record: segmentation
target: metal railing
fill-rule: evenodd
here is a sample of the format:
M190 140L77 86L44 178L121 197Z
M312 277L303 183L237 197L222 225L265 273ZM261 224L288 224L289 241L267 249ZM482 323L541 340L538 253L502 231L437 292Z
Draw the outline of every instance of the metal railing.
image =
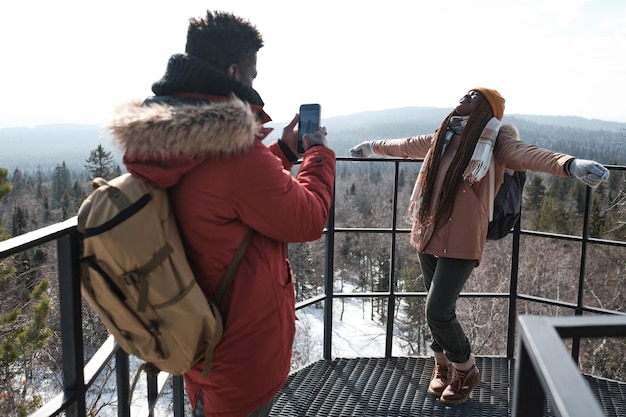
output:
M114 356L117 382L118 416L127 417L131 415L128 403L129 391L129 358L110 338L102 345L94 356L85 365L83 349L83 335L81 325L81 296L79 282L79 250L75 217L62 222L0 242L0 259L55 240L57 244L61 326L61 340L63 359L63 391L31 416L36 417L56 416L62 414L69 417L83 417L86 413L86 393L96 377ZM395 286L395 239L398 234L408 233L408 229L397 228L396 219L398 188L399 164L408 161L397 159L368 160L394 164L393 219L391 228L383 229L335 228L334 206L325 233L325 293L296 304L297 310L324 301L324 328L323 359L331 359L332 335L332 301L337 298L350 297L385 297L387 301L387 311L385 355L391 357L395 304L398 297L426 297L426 292L397 292ZM506 293L462 293L461 297L498 298L507 298L509 303L507 358L513 359L517 313L517 300L524 300L563 307L573 310L574 315L579 316L585 312L625 316L626 313L585 306L581 293L584 286L587 246L593 244L626 247L626 243L592 238L586 232L589 220L591 188L587 188L584 218L584 230L582 236L570 236L521 230L517 227L514 233L512 244L512 262L510 291ZM522 294L517 291L519 241L521 234L580 242L582 246L577 302L573 303ZM389 291L366 293L333 293L334 253L335 235L341 233L391 233ZM542 354L532 347L537 338L533 333L538 327L530 320L524 318L521 322L523 338L521 348L524 356L521 361L533 361ZM138 415L152 415L152 409L170 375L147 375L147 404ZM181 376L173 377L173 412L175 417L184 417L184 391ZM550 366L534 366L535 371L528 376L522 373L521 378L548 378L556 370ZM578 360L579 338L590 332L567 331L567 335L573 337L574 341L571 356ZM626 166L606 166L613 171L626 171ZM543 384L552 399L553 385ZM353 158L337 158L338 161L360 161ZM554 399L558 400L560 394L557 389ZM518 396L516 401L524 400L524 396Z
M566 317L523 316L519 318L520 328L520 336L518 344L518 357L516 364L512 412L512 417L543 417L547 401L558 417L598 417L606 415L593 395L575 363L570 357L562 341L563 338L598 337L626 337L626 316L582 317L584 316Z

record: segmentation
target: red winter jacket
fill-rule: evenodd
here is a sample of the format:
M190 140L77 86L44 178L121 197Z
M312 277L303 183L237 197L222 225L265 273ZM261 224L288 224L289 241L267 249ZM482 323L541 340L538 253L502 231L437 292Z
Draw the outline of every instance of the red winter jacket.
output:
M237 99L195 105L185 104L151 104L132 103L121 109L110 127L114 139L125 152L124 162L129 172L169 190L189 259L199 284L208 297L214 294L240 242L250 228L254 231L245 255L221 306L225 328L224 334L214 353L212 370L208 379L201 379L202 361L184 377L192 405L203 391L207 415L232 416L244 415L268 402L283 385L289 373L292 347L295 329L294 290L290 268L286 256L285 242L313 241L320 238L328 216L332 198L335 172L335 155L329 148L318 146L307 150L296 178L290 172L291 165L275 142L266 147L262 142L264 134L249 105Z

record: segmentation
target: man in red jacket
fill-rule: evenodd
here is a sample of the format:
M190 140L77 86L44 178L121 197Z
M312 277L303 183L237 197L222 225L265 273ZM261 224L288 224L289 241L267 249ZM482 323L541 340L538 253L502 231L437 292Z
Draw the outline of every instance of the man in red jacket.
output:
M294 288L285 243L311 241L321 237L331 206L335 172L335 153L328 148L324 131L305 136L305 153L297 155L296 143L298 115L284 128L281 139L266 146L262 141L272 130L262 126L271 120L263 109L264 102L251 86L255 77L257 52L263 45L262 37L254 26L242 18L223 12L207 12L205 18L190 19L185 53L171 56L164 76L151 87L155 95L141 102L129 103L119 108L110 126L111 135L124 151L124 162L129 172L142 177L159 187L168 188L192 268L207 298L213 296L239 244L250 228L254 232L237 273L221 305L225 328L223 336L214 353L210 377L202 379L202 361L184 375L185 385L196 416L267 416L273 399L288 377L295 326ZM292 177L290 170L297 157L304 157L297 176Z

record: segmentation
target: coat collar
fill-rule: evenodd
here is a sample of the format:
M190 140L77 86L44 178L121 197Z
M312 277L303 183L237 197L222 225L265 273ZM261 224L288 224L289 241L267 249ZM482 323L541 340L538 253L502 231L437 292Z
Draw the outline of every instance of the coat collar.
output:
M206 101L199 101L174 103L165 101L146 102L136 101L125 104L116 109L113 119L107 127L114 141L121 149L127 157L134 158L163 160L179 157L194 159L210 155L230 155L250 149L264 130L258 120L249 104L237 98L223 98L211 101L205 95Z

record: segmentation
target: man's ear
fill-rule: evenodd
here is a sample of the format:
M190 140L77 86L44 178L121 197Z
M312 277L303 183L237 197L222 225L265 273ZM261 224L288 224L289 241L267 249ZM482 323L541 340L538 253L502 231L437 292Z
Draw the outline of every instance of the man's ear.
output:
M239 78L239 72L238 67L236 64L232 64L228 67L227 72L228 76L232 78Z

